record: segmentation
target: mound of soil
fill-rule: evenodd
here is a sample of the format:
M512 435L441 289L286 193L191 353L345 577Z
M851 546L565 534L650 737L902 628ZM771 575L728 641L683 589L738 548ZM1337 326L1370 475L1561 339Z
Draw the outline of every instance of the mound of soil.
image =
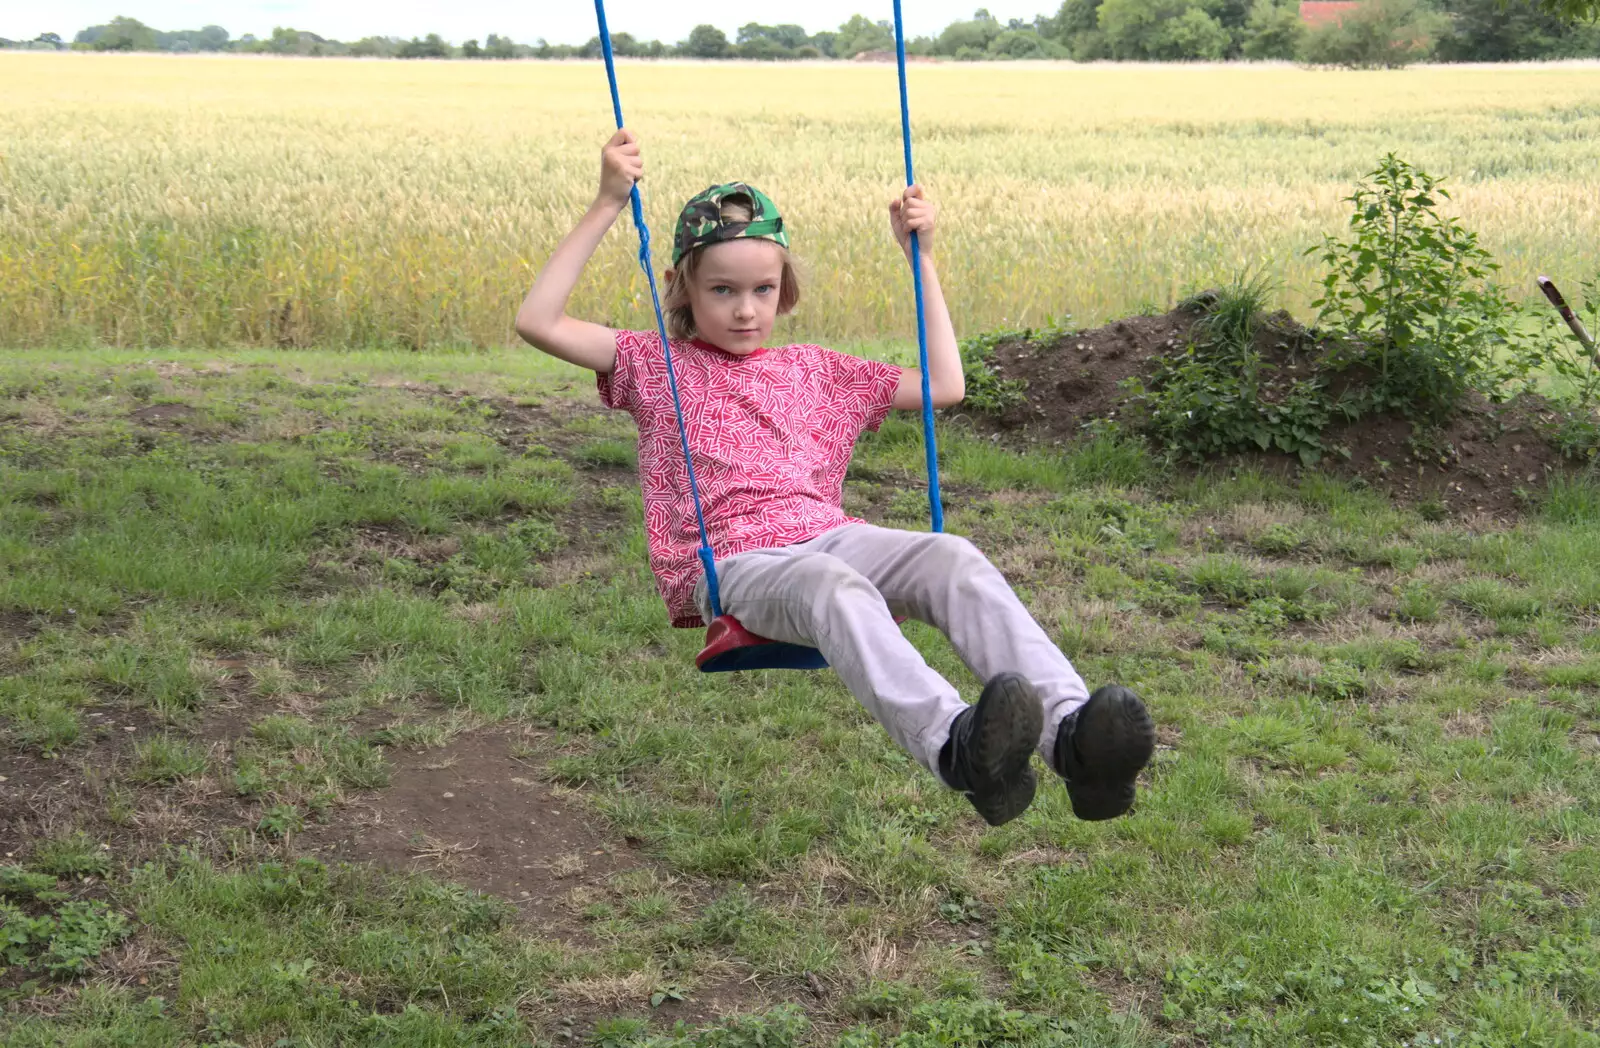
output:
M1316 468L1363 481L1405 501L1437 501L1455 513L1482 513L1509 520L1525 508L1525 494L1540 487L1547 475L1562 468L1562 456L1542 434L1553 413L1541 398L1526 396L1504 405L1493 405L1475 394L1448 425L1424 432L1398 413L1371 414L1353 423L1333 424L1322 434L1326 445L1349 453L1327 455ZM1125 380L1150 378L1159 360L1183 352L1202 313L1198 309L1180 307L1164 314L1129 317L1098 328L1041 339L1016 338L996 345L992 362L1003 379L1025 382L1025 399L1001 413L972 417L974 425L1019 443L1060 445L1081 438L1086 427L1098 419L1119 420L1130 414ZM1264 384L1281 387L1309 376L1319 348L1308 332L1283 310L1266 317L1255 344L1272 376ZM1296 474L1303 468L1298 458L1281 453L1249 451L1227 456L1221 464L1253 466L1279 474ZM1332 395L1359 376L1341 375L1329 386Z

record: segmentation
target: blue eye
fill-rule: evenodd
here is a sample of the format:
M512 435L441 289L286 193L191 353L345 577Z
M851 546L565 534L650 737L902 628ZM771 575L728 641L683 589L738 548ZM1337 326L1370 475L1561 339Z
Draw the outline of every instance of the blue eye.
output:
M765 284L756 288L757 294L767 294L774 290L774 286L770 284Z
M719 285L712 288L713 294L724 294L729 292L733 289L725 285Z

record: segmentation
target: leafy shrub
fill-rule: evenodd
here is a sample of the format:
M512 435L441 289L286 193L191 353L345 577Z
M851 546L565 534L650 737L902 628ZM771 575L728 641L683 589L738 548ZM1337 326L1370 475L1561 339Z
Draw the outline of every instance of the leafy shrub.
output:
M1325 454L1321 434L1335 408L1320 377L1271 383L1255 343L1271 287L1265 280L1240 276L1223 289L1191 298L1185 305L1203 312L1193 329L1192 341L1181 353L1159 360L1147 383L1133 378L1124 383L1132 405L1143 414L1143 428L1160 444L1180 456L1196 460L1233 451L1274 448L1298 456L1309 466Z
M1415 420L1440 421L1456 409L1465 393L1473 388L1496 400L1504 399L1506 382L1532 364L1526 353L1498 353L1512 343L1514 309L1490 278L1499 268L1474 234L1437 210L1448 195L1437 178L1388 153L1347 200L1354 205L1349 241L1327 237L1307 254L1319 253L1328 268L1318 300L1318 323L1346 340L1326 361L1333 370L1357 369L1359 380L1347 392L1354 415L1393 409Z

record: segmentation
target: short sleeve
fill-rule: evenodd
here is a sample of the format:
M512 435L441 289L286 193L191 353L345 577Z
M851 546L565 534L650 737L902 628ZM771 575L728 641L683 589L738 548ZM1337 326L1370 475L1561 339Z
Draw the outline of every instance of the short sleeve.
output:
M824 349L829 371L833 377L835 402L855 416L861 430L877 430L889 413L903 373L902 367L884 362L870 360Z
M640 372L644 354L652 343L658 346L658 336L653 333L647 336L642 332L619 330L615 332L616 354L611 373L597 373L597 388L601 402L606 407L633 413L639 404Z

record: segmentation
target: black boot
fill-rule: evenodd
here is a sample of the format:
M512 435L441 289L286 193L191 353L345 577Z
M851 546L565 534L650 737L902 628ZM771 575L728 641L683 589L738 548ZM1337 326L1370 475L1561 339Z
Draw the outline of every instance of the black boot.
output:
M1087 703L1061 722L1052 760L1056 772L1065 780L1075 815L1082 820L1106 820L1126 813L1135 800L1135 778L1152 757L1155 741L1155 726L1144 704L1132 690L1116 685L1107 685L1096 690Z
M1030 761L1042 730L1043 717L1040 699L1031 684L1018 674L1004 673L988 681L977 703L960 714L952 724L950 736L939 756L939 772L946 782L966 795L983 820L996 827L1024 813L1034 797L1037 782Z

